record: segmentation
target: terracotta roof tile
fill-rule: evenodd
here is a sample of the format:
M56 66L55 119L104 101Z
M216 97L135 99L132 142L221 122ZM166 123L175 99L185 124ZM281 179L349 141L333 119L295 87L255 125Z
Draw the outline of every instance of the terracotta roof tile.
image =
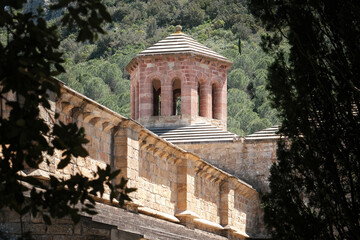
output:
M196 41L189 36L183 33L174 33L150 47L144 50L137 55L137 57L152 55L161 54L171 54L192 53L197 54L227 62L231 62L230 60Z

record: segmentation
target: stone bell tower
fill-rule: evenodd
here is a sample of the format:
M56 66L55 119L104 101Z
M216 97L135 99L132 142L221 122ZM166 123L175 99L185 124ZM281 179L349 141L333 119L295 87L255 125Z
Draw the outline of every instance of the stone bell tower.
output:
M226 130L227 114L227 71L230 67L232 63L226 58L199 43L187 35L181 32L181 26L177 26L176 32L143 51L133 58L126 68L130 75L131 81L131 117L148 127L161 126L184 126L199 123L207 123L221 128Z

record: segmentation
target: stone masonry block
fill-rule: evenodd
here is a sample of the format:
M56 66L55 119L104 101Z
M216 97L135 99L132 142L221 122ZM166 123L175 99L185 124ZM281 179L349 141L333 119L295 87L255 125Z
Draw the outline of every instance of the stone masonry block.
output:
M69 224L61 225L62 224L57 224L55 225L51 225L47 227L47 231L46 232L47 234L62 235L72 235L73 231L73 226Z

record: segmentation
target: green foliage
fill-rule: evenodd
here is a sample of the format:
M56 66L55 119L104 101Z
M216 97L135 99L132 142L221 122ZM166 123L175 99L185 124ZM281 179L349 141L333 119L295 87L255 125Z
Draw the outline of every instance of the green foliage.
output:
M243 136L253 132L260 129L263 129L270 125L269 119L264 118L262 120L254 110L255 107L253 102L249 99L247 93L239 89L233 88L228 91L228 100L231 104L228 105L228 129L233 132Z
M205 12L196 1L191 1L193 2L189 2L184 8L181 13L181 19L182 24L186 27L193 27L201 24L204 20L205 16Z
M72 66L68 66L68 73L60 75L60 79L69 85L70 87L96 101L128 117L130 113L130 80L122 78L122 72L119 66L122 63L116 64L117 56L113 55L113 59L114 63L104 60L96 59L81 63Z
M61 169L67 166L72 158L85 157L89 154L83 146L87 142L83 128L78 128L76 124L65 124L55 121L50 128L44 119L40 117L40 110L51 113L49 98L60 97L60 83L52 78L64 72L62 53L58 50L60 42L57 33L57 24L49 26L43 17L44 12L40 7L36 13L30 12L25 13L21 10L26 0L17 1L1 1L0 6L0 31L5 36L0 43L0 94L1 98L0 139L0 208L8 207L21 215L31 212L34 216L44 211L50 215L43 214L44 222L51 224L51 218L59 218L70 215L75 223L79 221L80 212L95 214L94 208L95 204L94 197L103 195L105 184L111 191L111 201L115 198L122 202L129 199L127 194L135 189L125 187L125 184L114 185L110 182L118 175L119 171L111 172L109 165L106 169L99 169L92 180L79 174L66 179L58 178L53 175L48 183L38 181L35 177L26 176L23 172L32 169L38 169L40 164L44 162L49 163L49 158L53 157L55 151L61 151L62 155L57 167ZM83 1L68 0L64 1L54 1L51 9L68 9L59 21L65 27L78 29L75 39L84 42L90 42L103 32L101 25L104 21L110 21L110 16L103 5L97 0L87 0ZM113 86L115 81L114 75L106 74L101 76ZM8 116L4 115L4 106L10 109ZM15 99L4 97L10 93L14 95ZM86 86L82 90L88 90Z
M265 212L265 220L274 239L360 239L360 147L359 143L360 129L360 84L359 80L360 32L358 25L360 21L360 4L356 1L269 1L251 0L254 12L264 21L268 30L274 31L263 37L263 48L276 59L269 69L269 88L273 103L283 120L280 133L288 137L278 144L278 161L271 169L270 186L271 192L264 195L263 200ZM287 42L291 48L283 48L282 42Z
M245 91L246 90L248 85L249 85L250 80L246 74L245 73L243 69L239 68L237 68L229 73L228 80L228 89L235 88Z

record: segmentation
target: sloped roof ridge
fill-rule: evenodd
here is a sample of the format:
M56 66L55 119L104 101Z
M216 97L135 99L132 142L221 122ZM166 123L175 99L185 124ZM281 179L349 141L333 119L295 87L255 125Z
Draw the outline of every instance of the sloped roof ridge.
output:
M281 125L274 125L274 126L264 129L260 130L246 136L245 135L245 140L268 140L279 139L282 137L278 133L280 126Z
M137 56L143 56L161 54L175 54L188 53L190 52L201 55L227 62L231 62L230 60L198 42L189 36L183 33L174 33L156 43L150 47L140 52Z

